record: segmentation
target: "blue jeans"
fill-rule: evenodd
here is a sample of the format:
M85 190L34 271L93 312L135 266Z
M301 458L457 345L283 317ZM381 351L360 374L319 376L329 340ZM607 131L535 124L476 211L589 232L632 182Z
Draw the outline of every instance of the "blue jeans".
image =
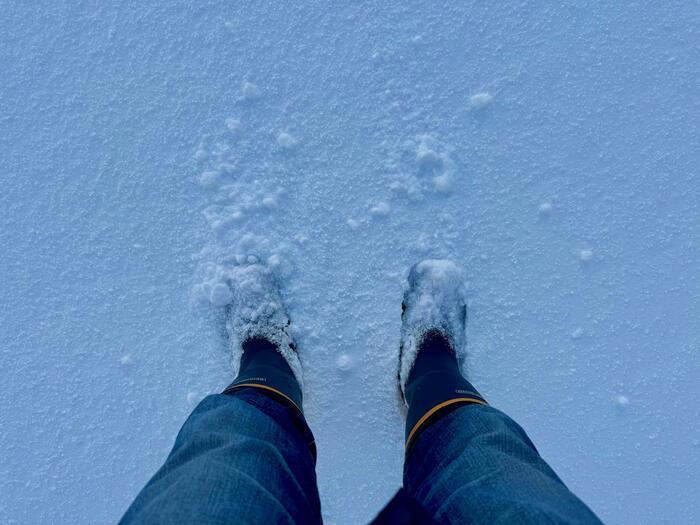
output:
M209 524L280 523L312 524L322 522L315 473L315 448L312 435L301 413L270 394L254 388L242 388L229 395L210 395L199 404L185 423L166 462L139 494L119 523ZM568 489L540 456L522 429L503 413L489 406L473 404L460 406L426 426L407 453L404 470L404 487L409 496L439 523L600 523L593 513Z

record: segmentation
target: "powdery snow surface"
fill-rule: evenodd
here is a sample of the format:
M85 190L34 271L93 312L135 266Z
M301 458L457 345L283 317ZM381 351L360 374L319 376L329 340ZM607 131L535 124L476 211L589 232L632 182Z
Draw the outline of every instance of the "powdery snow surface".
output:
M486 398L520 422L564 481L609 524L700 522L700 299L700 206L697 75L698 6L690 1L635 4L421 2L392 0L376 4L247 2L145 3L120 6L80 2L7 5L0 20L0 217L0 352L2 364L0 407L0 523L114 523L167 455L178 430L196 403L232 380L222 307L234 297L221 273L254 257L275 270L304 365L306 413L319 445L318 476L325 519L336 524L362 523L373 516L401 483L403 423L396 379L403 284L411 264L422 258L453 258L463 270L469 310L466 370Z

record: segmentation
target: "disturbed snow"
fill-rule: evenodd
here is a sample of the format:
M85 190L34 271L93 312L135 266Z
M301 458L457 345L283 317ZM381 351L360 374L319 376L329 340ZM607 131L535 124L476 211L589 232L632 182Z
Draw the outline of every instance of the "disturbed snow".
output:
M0 407L0 523L114 523L165 458L182 423L199 400L224 388L233 379L222 307L234 297L224 275L253 254L278 275L304 372L305 411L319 448L318 476L324 516L328 523L360 523L372 517L401 483L404 425L396 378L404 281L413 262L426 258L451 258L463 269L469 310L465 370L482 395L521 424L556 471L607 523L690 523L700 521L700 403L700 236L697 69L697 4L689 1L630 4L427 2L391 0L377 3L171 2L91 5L80 2L11 3L0 18L0 169L0 353L2 364Z

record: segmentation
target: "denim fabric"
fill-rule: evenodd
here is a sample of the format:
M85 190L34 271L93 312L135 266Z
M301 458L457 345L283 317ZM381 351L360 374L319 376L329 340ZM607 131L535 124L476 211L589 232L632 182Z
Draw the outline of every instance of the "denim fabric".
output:
M533 444L519 425L503 413L490 406L472 404L463 405L433 422L418 435L406 458L404 469L404 487L440 524L600 524L598 518L564 484L539 455Z
M321 522L319 497L316 483L314 454L310 448L311 434L298 411L253 388L241 388L231 395L212 395L205 398L195 409L182 428L167 461L143 489L121 520L120 524L293 524L312 524Z
M123 517L121 524L288 524L312 524L321 522L320 506L315 473L315 450L311 433L298 410L255 388L241 388L228 395L210 395L199 404L184 425L166 462L144 488ZM570 492L541 458L522 429L504 414L488 405L464 405L429 423L416 438L407 456L404 471L404 484L407 494L441 523L538 523L599 523L594 514ZM394 504L402 507L387 509L383 516L404 516L407 523L422 523L420 508L405 503L406 498L395 498Z

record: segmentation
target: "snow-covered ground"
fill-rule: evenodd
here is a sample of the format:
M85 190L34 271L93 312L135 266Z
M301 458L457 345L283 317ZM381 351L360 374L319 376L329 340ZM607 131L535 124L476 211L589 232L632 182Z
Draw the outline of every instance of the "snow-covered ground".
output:
M3 3L0 32L0 523L114 523L164 459L185 416L205 394L219 391L231 378L219 306L228 296L216 278L222 267L250 254L264 258L282 274L305 370L307 416L319 444L318 472L324 515L329 523L352 524L371 518L401 482L403 424L395 382L402 282L411 263L426 256L453 257L466 271L469 292L468 375L492 403L517 419L570 487L610 524L689 523L700 521L700 198L699 8L697 2L390 2L146 2L118 5L97 1Z

